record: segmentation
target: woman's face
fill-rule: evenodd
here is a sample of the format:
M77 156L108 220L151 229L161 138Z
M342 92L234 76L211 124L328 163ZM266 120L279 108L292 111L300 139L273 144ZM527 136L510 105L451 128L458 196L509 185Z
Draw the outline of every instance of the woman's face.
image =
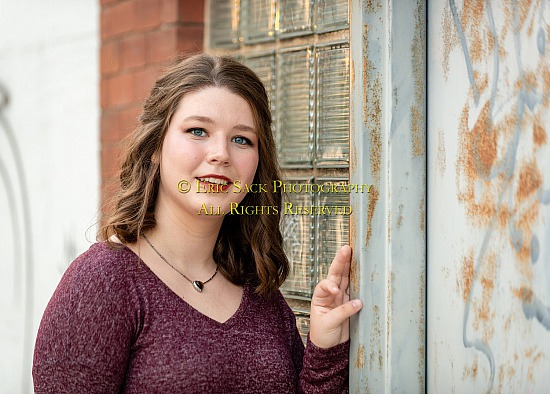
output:
M171 213L204 217L215 217L220 214L228 214L232 203L240 203L245 196L244 192L237 193L244 184L252 184L257 167L259 158L258 149L258 132L250 105L241 97L224 88L209 87L184 95L169 125L162 147L160 161L160 184L158 198L162 203L169 204ZM180 191L189 188L185 194Z

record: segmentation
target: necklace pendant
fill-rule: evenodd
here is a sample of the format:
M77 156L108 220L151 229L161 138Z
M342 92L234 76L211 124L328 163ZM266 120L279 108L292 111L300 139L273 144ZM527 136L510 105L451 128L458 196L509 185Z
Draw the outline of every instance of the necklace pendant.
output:
M204 287L204 286L203 282L196 280L194 281L192 281L193 288L198 292L201 293Z

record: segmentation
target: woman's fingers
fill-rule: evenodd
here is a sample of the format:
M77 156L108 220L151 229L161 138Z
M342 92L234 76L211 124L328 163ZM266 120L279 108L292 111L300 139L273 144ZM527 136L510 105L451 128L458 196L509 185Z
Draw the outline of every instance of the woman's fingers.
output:
M351 258L352 251L350 245L344 245L338 252L333 260L329 269L327 280L328 279L340 285L343 279L347 280L349 273L349 269Z
M332 310L326 314L325 319L330 319L330 328L334 328L342 325L346 319L350 318L353 315L361 310L362 306L362 302L358 299L354 299L354 300L347 302Z
M318 283L315 289L312 299L314 303L318 303L323 305L325 304L330 305L335 298L335 297L340 291L339 287L332 281L328 279L325 279Z

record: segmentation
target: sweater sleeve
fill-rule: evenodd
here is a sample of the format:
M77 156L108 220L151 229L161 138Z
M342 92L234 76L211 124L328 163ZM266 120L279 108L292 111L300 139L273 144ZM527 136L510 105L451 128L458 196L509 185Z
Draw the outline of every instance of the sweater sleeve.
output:
M122 390L131 347L135 318L132 311L127 280L123 276L115 261L107 261L89 250L74 261L67 270L52 297L44 313L38 332L34 351L33 374L35 393L66 393L70 392L93 393L114 393Z
M305 353L302 340L296 325L295 317L290 307L287 306L292 324L292 336L291 340L292 346L293 361L297 371L298 377L298 383L297 392L303 394L339 394L348 392L349 362L349 348L350 344L349 340L336 346L326 349L320 348L314 345L310 340L308 335Z
M333 347L327 349L319 348L313 344L308 336L306 349L304 357L302 370L300 374L299 385L299 393L309 394L332 393L348 393L349 361L349 340Z

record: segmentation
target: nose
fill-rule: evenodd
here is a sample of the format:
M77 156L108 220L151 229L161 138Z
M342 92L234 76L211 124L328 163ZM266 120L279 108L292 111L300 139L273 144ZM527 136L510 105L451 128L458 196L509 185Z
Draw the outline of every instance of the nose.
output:
M230 161L229 142L224 136L220 135L215 137L211 138L210 145L207 157L207 161L211 164L224 165L228 165Z

